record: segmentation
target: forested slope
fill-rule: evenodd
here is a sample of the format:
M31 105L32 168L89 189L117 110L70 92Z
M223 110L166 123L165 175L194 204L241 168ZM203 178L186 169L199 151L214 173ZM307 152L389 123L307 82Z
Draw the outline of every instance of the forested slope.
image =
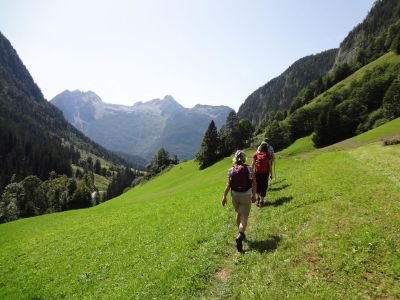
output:
M93 142L68 123L64 118L60 110L45 100L40 90L8 40L0 32L0 156L2 163L0 171L0 195L5 185L10 182L12 175L16 173L15 180L20 180L29 175L36 175L42 179L48 178L50 170L60 174L72 175L71 160L75 150L71 151L70 145L118 164L122 164L122 160L105 149Z
M267 120L264 134L272 138L275 146L279 149L285 148L297 139L315 133L313 140L317 147L323 147L348 138L373 128L395 118L400 116L400 104L399 100L400 84L398 75L400 71L400 55L390 52L361 68L316 97L302 103L295 109L285 116L277 114L273 115Z
M292 113L300 107L307 103L362 67L372 62L390 51L400 54L400 2L396 0L378 0L374 4L366 18L351 31L342 42L339 49L326 51L314 56L306 57L296 62L287 70L278 77L273 79L265 85L254 92L247 98L240 108L238 114L242 118L247 118L261 130L265 129L273 119L280 121L286 117L288 113ZM291 69L298 72L290 72Z
M308 84L326 74L332 68L337 49L333 49L316 54L308 56L300 59L293 64L279 76L273 79L263 86L259 88L247 97L243 104L239 107L238 116L241 118L246 118L250 120L255 124L259 124L268 112L272 111L289 109L293 98Z
M400 19L400 2L396 0L377 0L374 4L367 16L363 21L352 29L340 45L339 50L335 59L335 65L354 64L364 65L374 60L386 52L391 48L394 50L400 48Z

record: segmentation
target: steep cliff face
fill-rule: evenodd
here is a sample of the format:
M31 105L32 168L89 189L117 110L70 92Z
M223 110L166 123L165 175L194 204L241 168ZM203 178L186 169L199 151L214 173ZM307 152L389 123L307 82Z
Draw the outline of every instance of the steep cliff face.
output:
M273 79L252 93L239 108L238 117L250 119L253 124L259 124L268 112L285 109L289 108L292 102L299 92L312 81L318 79L329 73L337 66L347 64L351 65L356 69L371 62L390 50L394 50L397 52L400 48L400 0L377 0L364 20L353 29L342 42L339 49L333 49L318 54L305 57L297 61L279 76Z
M362 63L363 57L364 55L368 56L377 53L377 56L381 55L384 49L387 36L387 32L391 25L395 24L400 19L400 1L396 0L379 0L374 3L374 5L364 20L350 31L346 38L342 42L336 56L334 65L340 65L346 63L352 64L358 61Z
M317 79L326 74L332 67L337 53L337 49L332 49L315 55L311 55L300 59L293 64L279 76L271 80L267 83L248 96L244 103L239 107L238 116L241 118L247 118L254 124L260 123L268 111L290 108L291 103L294 97L299 93L301 89L312 81Z

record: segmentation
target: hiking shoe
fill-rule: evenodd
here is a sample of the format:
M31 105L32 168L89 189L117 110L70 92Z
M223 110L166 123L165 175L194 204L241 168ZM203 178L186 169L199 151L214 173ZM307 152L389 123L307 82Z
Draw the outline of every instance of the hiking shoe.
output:
M239 236L237 237L236 238L236 247L238 251L239 252L243 252L243 245L242 240Z
M265 203L263 202L265 201L260 201L259 203L259 207L263 207Z

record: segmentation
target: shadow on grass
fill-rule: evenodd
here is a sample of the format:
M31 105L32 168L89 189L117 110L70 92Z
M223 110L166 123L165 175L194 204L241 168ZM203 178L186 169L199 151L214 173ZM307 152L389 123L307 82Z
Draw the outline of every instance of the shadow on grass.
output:
M287 196L289 197L281 197L277 199L273 202L265 202L264 207L269 206L279 206L291 201L294 198L291 196Z
M272 187L268 188L268 191L279 191L284 189L290 186L288 185L290 184L286 184L278 187Z
M273 180L273 183L271 184L275 184L273 185L281 183L287 179L285 178L283 178L277 181Z
M277 249L279 243L281 242L282 238L276 235L271 235L267 240L255 241L248 241L249 251L255 250L261 253L271 252Z

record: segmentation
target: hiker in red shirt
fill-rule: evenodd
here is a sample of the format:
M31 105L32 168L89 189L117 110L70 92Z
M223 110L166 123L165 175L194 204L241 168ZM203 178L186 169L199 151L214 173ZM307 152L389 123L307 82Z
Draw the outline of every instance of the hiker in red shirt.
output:
M243 240L245 240L245 232L248 222L248 218L250 211L251 203L255 201L255 181L251 167L245 164L246 160L246 155L243 151L239 150L235 153L233 160L234 166L228 170L228 180L221 203L224 207L227 202L227 194L231 189L232 203L237 214L236 218L236 222L238 229L238 234L236 238L236 247L239 252L243 252Z
M254 170L257 186L257 198L256 202L257 206L262 207L264 204L264 198L266 197L266 193L268 186L268 182L270 174L271 168L271 156L268 150L268 145L263 143L254 154L253 156L252 169Z

